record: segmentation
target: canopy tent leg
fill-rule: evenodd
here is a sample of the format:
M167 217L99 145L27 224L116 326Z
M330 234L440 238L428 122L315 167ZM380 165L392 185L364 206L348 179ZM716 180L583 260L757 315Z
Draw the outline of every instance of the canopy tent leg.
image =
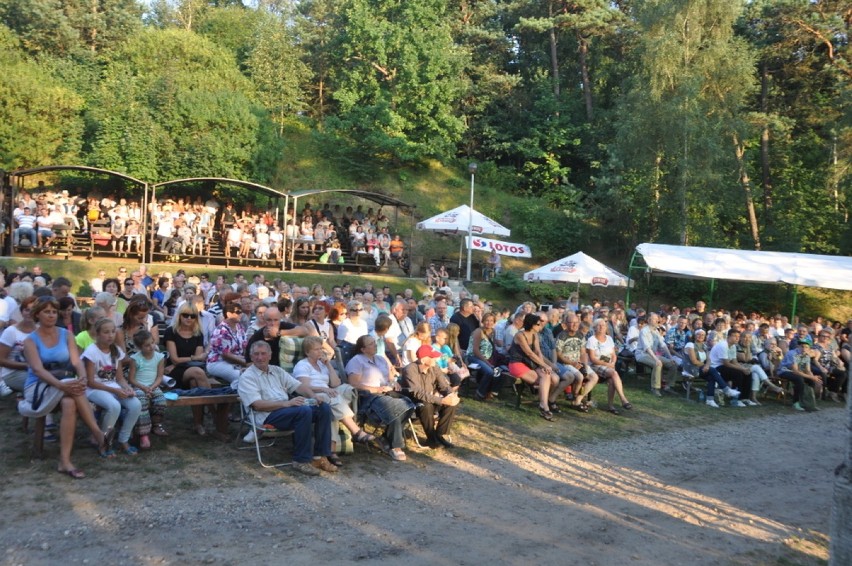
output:
M715 279L711 279L710 282L710 286L708 302L708 310L712 310L716 281Z
M459 254L458 269L457 273L459 281L460 280L462 280L462 259L463 251L464 237L463 237L460 243Z
M628 279L627 282L627 288L625 302L625 308L628 309L630 308L630 302L631 288L632 272L635 267L635 262L638 251L634 250L628 267L627 274Z
M796 321L795 323L796 317L797 308L798 290L798 285L793 285L793 297L791 314L790 318L790 322L795 328Z

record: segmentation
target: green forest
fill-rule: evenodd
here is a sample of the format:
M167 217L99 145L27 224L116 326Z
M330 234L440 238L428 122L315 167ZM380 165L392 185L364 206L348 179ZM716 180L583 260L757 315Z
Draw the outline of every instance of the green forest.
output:
M553 259L578 249L582 241L599 241L621 256L642 241L740 248L837 254L852 253L849 210L852 187L852 65L848 43L852 14L848 0L257 0L0 0L0 168L7 170L53 164L84 164L122 172L152 182L200 175L245 179L286 191L327 183L370 188L375 179L393 176L400 182L441 169L447 189L464 195L468 161L479 162L478 181L486 187L486 203L518 203L501 211L531 246ZM321 177L293 173L313 167L325 170Z

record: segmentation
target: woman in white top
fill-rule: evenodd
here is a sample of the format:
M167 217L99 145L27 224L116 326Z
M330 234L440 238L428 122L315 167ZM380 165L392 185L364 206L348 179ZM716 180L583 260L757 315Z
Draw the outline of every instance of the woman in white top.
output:
M618 393L623 408L627 410L632 409L632 405L625 396L621 380L619 375L615 368L616 358L616 353L614 341L607 333L608 325L606 319L598 318L593 324L594 335L587 340L587 350L593 369L597 374L602 382L606 382L608 386L608 411L613 414L620 414L613 404L615 393Z
M339 326L337 332L337 341L343 351L344 356L344 360L347 360L355 344L360 337L368 334L369 330L366 321L361 319L361 315L363 311L363 304L359 301L350 301L347 308L348 316Z
M684 359L683 374L698 378L704 378L707 383L705 404L713 408L720 408L715 399L715 391L717 387L727 391L731 391L727 384L716 369L711 367L708 348L706 341L707 332L703 329L697 329L694 334L694 341L686 344L684 348Z
M32 295L22 301L20 305L20 310L22 318L21 322L16 325L7 327L0 336L0 383L4 383L11 391L23 393L28 373L28 365L24 357L24 341L35 329L35 323L31 315L31 308L38 298ZM0 391L6 391L0 385Z
M312 303L310 318L304 326L307 330L309 336L319 336L323 341L323 348L329 359L333 358L337 344L331 324L328 320L328 314L329 306L327 302L320 300L316 300Z
M360 429L354 419L355 414L350 406L356 395L354 388L348 384L342 383L335 369L323 348L323 339L317 336L307 336L303 342L303 350L306 357L298 362L293 369L293 376L304 384L310 387L315 394L324 395L331 408L333 417L331 434L332 442L332 454L328 458L335 465L339 467L342 463L336 453L337 449L335 440L338 436L338 422L342 423L351 433L353 441L364 444L376 441L375 437Z

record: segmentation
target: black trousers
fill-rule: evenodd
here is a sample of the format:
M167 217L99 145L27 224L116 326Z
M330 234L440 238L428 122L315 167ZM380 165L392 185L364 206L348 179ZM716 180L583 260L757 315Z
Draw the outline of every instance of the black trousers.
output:
M419 409L419 416L421 424L429 440L433 440L438 436L443 436L447 434L453 421L457 406L451 406L427 403ZM435 417L436 413L438 416L437 427L435 423Z

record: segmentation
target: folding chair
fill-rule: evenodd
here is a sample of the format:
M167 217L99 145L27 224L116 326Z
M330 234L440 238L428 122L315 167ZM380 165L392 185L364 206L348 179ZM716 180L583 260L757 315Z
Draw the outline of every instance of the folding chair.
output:
M414 411L409 415L403 424L403 436L409 435L414 441L418 448L423 448L423 447L418 438L414 429L414 418L417 414L422 404L418 403L415 407ZM356 412L358 425L363 429L367 425L372 426L373 434L378 437L382 435L378 433L384 429L383 423L370 420L366 414L359 414Z
M255 413L252 407L246 407L240 402L241 417L235 440L235 445L237 449L242 450L251 449L251 446L241 446L240 442L245 430L254 432L254 446L259 464L265 468L271 468L282 467L292 465L292 460L286 462L274 464L264 462L262 452L262 448L266 448L274 446L278 438L291 437L294 431L279 431L270 426L265 425L261 428L256 427L255 422Z

